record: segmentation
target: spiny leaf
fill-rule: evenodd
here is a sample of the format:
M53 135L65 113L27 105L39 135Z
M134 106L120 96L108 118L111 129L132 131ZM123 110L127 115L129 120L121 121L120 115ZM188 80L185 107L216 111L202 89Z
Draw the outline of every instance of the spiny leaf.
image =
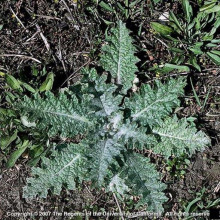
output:
M123 148L123 146L119 143L112 139L105 139L97 142L93 145L92 151L90 155L93 158L91 162L91 167L90 178L94 181L96 185L100 186L104 183L104 179L108 174L110 166L114 163L114 160L116 156L120 155L120 153Z
M113 86L111 87L109 87L100 97L101 102L104 110L106 114L106 115L110 115L114 112L117 112L119 109L119 105L121 102L122 98L123 97L119 95L115 96L112 94L114 93L116 88Z
M138 128L138 126L135 122L131 123L130 121L127 121L127 123L123 124L118 130L114 136L114 139L120 140L125 143L128 144L129 148L133 148L137 147L141 149L150 142L152 143L152 138L149 136L147 136L146 131L147 129L142 127Z
M179 106L180 102L178 98L179 96L183 95L183 89L185 85L184 79L180 77L176 80L170 79L167 84L163 84L159 81L156 81L156 88L154 89L149 86L151 85L143 85L138 93L134 94L129 100L128 97L125 101L125 106L131 110L131 117L133 121L137 121L144 125L148 124L152 126L160 122L162 118L166 117L167 115L171 113L172 109Z
M109 191L119 193L121 195L125 195L125 192L126 194L129 190L128 186L125 184L125 180L119 177L118 173L117 175L113 176L113 177L110 182L108 187Z
M152 131L158 141L158 143L152 146L153 152L161 154L168 158L169 157L173 155L177 157L182 155L184 153L191 155L197 151L195 150L200 151L204 150L205 146L210 144L210 139L201 131L197 131L196 127L192 125L189 124L185 118L184 118L180 120L175 116L173 118L169 118L164 121L160 126L156 127L154 127Z
M135 47L132 44L132 39L129 35L129 31L121 21L119 21L118 24L117 28L112 28L111 31L111 36L108 36L106 40L107 40L108 44L104 45L102 49L103 53L100 60L100 63L105 70L110 72L111 76L116 80L116 84L121 85L123 86L122 91L122 93L126 93L128 89L132 88L132 83L135 77L135 73L138 70L135 64L140 60L138 58L134 56L135 51Z
M117 86L111 83L106 83L107 79L107 75L103 75L99 76L96 71L95 69L87 70L89 69L84 69L83 72L85 81L93 82L94 89L93 93L96 98L93 100L93 104L102 109L98 112L96 114L100 116L109 116L113 113L118 111L119 109L119 104L122 102L123 96L119 95L120 94L115 95L116 91L118 88Z
M32 168L32 173L33 177L27 179L27 185L23 189L23 196L26 198L32 198L37 196L37 195L43 198L47 198L48 190L51 190L54 194L59 195L63 185L70 189L75 189L76 181L79 182L83 180L86 170L84 170L86 158L85 160L83 153L85 146L72 144L68 146L63 145L62 148L63 148L61 152L57 151L54 152L53 159L42 158L42 168Z
M25 96L24 99L21 103L17 104L17 107L21 110L23 115L29 115L28 121L37 122L37 127L43 130L47 129L50 136L55 136L53 135L59 134L62 136L67 136L72 137L78 134L83 134L87 131L94 125L94 119L93 112L90 108L90 104L92 97L85 94L80 102L73 93L70 99L67 94L61 93L56 97L50 92L46 92L46 98L41 98L38 94L34 96L33 100Z
M160 177L153 164L151 164L149 158L144 157L141 155L134 153L132 153L127 155L126 161L122 171L120 177L125 180L125 183L134 195L141 196L137 206L143 205L147 205L147 211L151 211L162 212L163 208L162 206L165 201L167 201L166 197L162 191L166 189L165 184L161 183L159 180Z

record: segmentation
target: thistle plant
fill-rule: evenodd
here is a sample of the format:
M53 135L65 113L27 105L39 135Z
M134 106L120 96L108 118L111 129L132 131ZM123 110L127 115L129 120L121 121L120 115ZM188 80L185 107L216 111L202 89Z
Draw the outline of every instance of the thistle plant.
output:
M148 211L163 211L163 203L168 200L164 192L166 185L160 181L161 176L150 159L141 154L140 150L148 149L167 158L174 156L178 157L184 153L190 156L197 151L201 151L211 142L204 132L197 130L194 124L188 122L186 118L179 119L176 115L172 114L174 109L180 106L180 98L184 93L185 79L180 77L176 79L170 79L164 83L156 80L154 87L144 83L136 92L132 92L132 85L138 71L136 64L139 60L135 55L135 48L126 25L119 21L117 27L111 29L102 50L100 62L103 71L99 74L95 68L82 70L82 80L68 88L61 90L57 96L50 92L46 92L44 96L37 94L33 98L26 97L17 105L21 115L27 117L30 122L36 123L36 129L47 132L50 137L72 138L81 137L80 143L63 143L58 145L50 157L42 157L41 167L33 167L32 172L32 177L27 179L27 184L24 188L23 196L27 198L40 197L46 198L49 191L59 196L62 187L72 190L84 181L92 181L92 187L99 188L104 187L107 192L112 192L121 199L134 195L139 197L137 206L146 206Z

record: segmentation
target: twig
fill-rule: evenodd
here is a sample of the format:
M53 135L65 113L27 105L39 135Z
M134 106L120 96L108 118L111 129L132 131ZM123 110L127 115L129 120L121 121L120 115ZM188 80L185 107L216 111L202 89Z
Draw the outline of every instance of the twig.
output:
M27 42L33 39L39 32L40 31L36 31L33 35L33 36L27 39L26 42L22 43L25 44L30 44L28 43Z
M119 204L116 196L114 192L113 194L114 198L117 204L120 214L120 215L122 219L123 220L124 220L123 214Z
M69 79L70 81L72 77L80 70L89 63L90 63L90 59L89 61L85 63L74 72L65 80L61 86L62 87Z
M22 212L23 213L22 218L23 219L25 220L24 215L24 211L23 204L20 199L22 197L21 194L20 190L18 190L19 198L19 205ZM18 170L18 176L19 188L20 188L21 186L20 177L21 179L20 174L20 169L16 169Z
M41 15L35 14L34 16L42 18L45 18L51 20L62 20L59 18L46 15Z
M19 57L27 59L30 59L41 64L41 60L40 62L38 59L24 55L16 54L0 54L0 57Z
M64 5L68 11L71 17L72 21L74 21L74 18L68 6L64 0L61 0L61 3L62 1Z
M92 206L104 195L100 194L102 195L98 195L100 196L95 200L92 202L91 206Z
M220 117L220 114L212 114L206 113L206 116L211 117Z
M58 58L61 62L64 69L64 72L66 72L66 68L65 65L62 54L61 47L61 43L59 38L59 51L57 56Z
M183 47L187 54L188 51L186 47L179 37L178 38L178 39L182 44Z
M215 69L220 70L220 68L218 67L214 67L212 68L208 68L203 70L203 72L206 71L213 70L217 70Z
M217 194L220 189L220 181L215 188L214 190L215 194L216 192Z
M10 9L13 14L21 25L26 31L26 29L24 25L15 13L11 7L10 8Z
M156 41L157 40L167 48L169 48L169 46L164 42L158 38L155 37Z
M167 48L168 48L168 51L170 57L171 55L169 48L170 48L166 43L159 39L155 37L156 41L157 40Z
M50 46L46 38L43 34L38 24L34 25L36 26L38 32L39 32L42 39L49 53L50 49Z

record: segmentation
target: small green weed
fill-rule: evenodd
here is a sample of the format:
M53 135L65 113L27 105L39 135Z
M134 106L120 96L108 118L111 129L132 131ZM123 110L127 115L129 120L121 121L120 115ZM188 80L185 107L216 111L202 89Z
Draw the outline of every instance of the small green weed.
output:
M168 72L174 70L185 71L189 71L189 67L191 67L198 71L201 71L201 67L207 64L208 58L214 63L218 65L220 64L220 51L217 49L220 42L220 39L216 38L220 24L220 5L217 0L209 1L205 1L202 6L192 6L188 0L182 0L182 4L183 12L176 16L171 10L169 16L169 20L164 24L156 22L151 22L151 26L155 31L158 34L165 40L169 42L169 49L171 53L172 57L170 64L164 65L162 72Z
M0 98L1 107L0 108L0 149L6 157L9 154L10 154L8 161L5 156L0 158L6 162L6 167L10 168L14 165L19 157L28 149L28 155L24 155L25 157L29 157L29 165L34 165L38 162L40 158L45 152L45 148L43 147L48 141L48 135L37 131L33 131L33 129L37 124L29 122L26 116L22 116L20 117L18 113L13 107L14 102L24 96L24 94L34 94L37 92L42 92L46 91L51 90L53 83L54 77L54 73L47 73L45 67L42 71L38 71L36 67L33 66L31 75L32 79L28 79L26 75L21 72L16 77L10 74L1 72L0 79L2 83L1 93ZM32 132L29 132L31 128Z
M210 200L208 196L207 195L207 190L204 186L199 192L195 193L193 192L195 199L189 202L187 201L182 202L183 206L183 212L188 213L196 212L200 213L203 212L207 212L208 209L218 206L220 203L220 198L215 199L214 201ZM193 219L193 217L188 217L187 220L189 219Z
M167 164L166 169L170 174L170 175L179 179L180 178L184 178L184 176L186 172L186 170L189 164L190 164L190 160L189 160L187 155L184 154L180 156L180 157L167 160L166 163Z

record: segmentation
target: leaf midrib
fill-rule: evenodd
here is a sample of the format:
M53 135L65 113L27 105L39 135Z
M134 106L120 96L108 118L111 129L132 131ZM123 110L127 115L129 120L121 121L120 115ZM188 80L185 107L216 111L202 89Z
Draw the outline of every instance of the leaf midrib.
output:
M80 121L84 122L85 123L91 124L91 123L87 118L80 116L77 114L73 115L72 113L72 115L64 113L51 111L45 110L47 111L42 111L45 113L52 114L65 117L74 119Z

